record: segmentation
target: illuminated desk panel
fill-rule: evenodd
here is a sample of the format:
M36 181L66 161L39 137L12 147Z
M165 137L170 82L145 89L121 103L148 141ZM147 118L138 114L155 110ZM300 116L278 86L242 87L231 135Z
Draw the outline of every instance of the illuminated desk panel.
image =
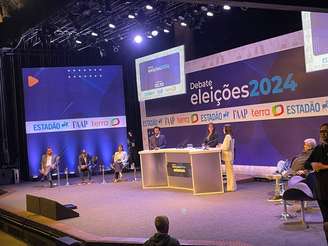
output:
M150 150L140 151L141 165L142 185L143 189L152 188L165 188L184 189L193 191L193 195L196 195L219 193L224 193L221 166L221 153L219 149L214 148L206 150L198 149L170 149Z

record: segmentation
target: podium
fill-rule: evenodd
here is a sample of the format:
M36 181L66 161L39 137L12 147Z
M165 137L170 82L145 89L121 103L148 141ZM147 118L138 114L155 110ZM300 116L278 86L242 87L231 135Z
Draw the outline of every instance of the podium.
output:
M171 149L149 150L140 151L142 185L143 189L167 188L188 190L192 191L194 195L201 195L222 193L224 192L221 166L221 149L213 148L208 150L198 149Z

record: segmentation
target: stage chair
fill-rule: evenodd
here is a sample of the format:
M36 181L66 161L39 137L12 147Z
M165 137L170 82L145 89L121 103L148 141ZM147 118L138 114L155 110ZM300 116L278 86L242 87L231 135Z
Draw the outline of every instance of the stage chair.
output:
M310 188L307 183L301 181L305 180L305 179L299 176L294 176L290 181L288 185L291 187L284 192L282 197L284 206L284 210L281 217L286 220L291 217L290 216L287 210L287 206L286 202L289 201L300 201L301 205L301 220L298 222L285 222L286 225L291 224L299 223L303 225L307 228L309 227L308 224L310 222L306 222L305 217L305 208L304 203L307 201L313 201L315 200L312 192Z

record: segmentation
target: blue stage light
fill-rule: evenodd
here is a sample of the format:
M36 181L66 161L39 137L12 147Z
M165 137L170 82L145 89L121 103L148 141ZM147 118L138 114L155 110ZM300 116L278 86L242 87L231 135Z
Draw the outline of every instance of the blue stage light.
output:
M134 42L138 44L139 44L143 41L143 37L140 35L136 35L134 38Z

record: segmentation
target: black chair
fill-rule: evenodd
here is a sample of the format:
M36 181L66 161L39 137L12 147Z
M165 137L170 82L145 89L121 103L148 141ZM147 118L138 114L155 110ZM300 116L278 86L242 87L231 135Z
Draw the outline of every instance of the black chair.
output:
M282 198L283 200L284 210L282 214L282 218L286 220L291 217L287 210L287 201L300 201L301 205L301 219L300 223L304 225L308 228L308 225L305 219L305 207L304 205L305 201L314 201L315 199L312 192L311 186L313 187L311 183L312 174L309 174L309 178L305 179L301 177L296 177L293 179L291 179L288 186L291 187L284 191ZM296 222L291 222L294 223ZM289 223L284 223L287 224Z

